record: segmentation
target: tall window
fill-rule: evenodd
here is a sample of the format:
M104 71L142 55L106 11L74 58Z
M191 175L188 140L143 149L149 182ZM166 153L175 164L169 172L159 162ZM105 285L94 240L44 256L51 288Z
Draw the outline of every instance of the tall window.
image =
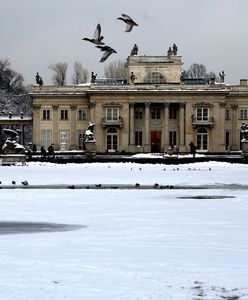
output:
M68 109L61 109L60 112L60 119L63 120L68 120L69 118L69 113Z
M50 120L51 118L51 110L49 109L43 109L42 112L42 119L45 120Z
M169 144L172 145L176 145L177 143L177 138L176 131L170 131L169 134Z
M81 132L81 131L77 133L78 138L77 141L77 146L79 150L82 150L84 147L83 142L84 136L84 132Z
M78 109L78 120L87 120L87 110L85 109Z
M156 106L152 106L154 107L151 107L151 119L160 119L161 117L161 111L160 107Z
M226 150L229 150L230 152L230 133L231 132L227 131L225 133L225 146Z
M206 129L204 128L200 128L197 132L197 149L200 150L207 150L208 148L208 133Z
M45 149L49 149L48 148L52 143L52 131L50 130L42 130L41 133L41 147L42 145Z
M117 121L119 118L119 108L115 107L108 107L110 108L106 108L106 120L109 121Z
M177 119L177 108L175 107L169 107L169 119Z
M137 130L136 132L135 130L135 146L142 146L142 131L141 130Z
M197 121L208 121L209 119L209 109L207 108L197 108L196 115L197 113Z
M141 107L135 107L135 118L136 120L140 120L143 119L143 108Z
M246 109L240 109L240 118L241 120L248 119L248 110Z
M109 128L107 132L107 150L112 150L116 151L118 147L118 141L117 130L114 128Z
M225 120L230 120L231 119L230 110L231 109L226 109L225 112Z

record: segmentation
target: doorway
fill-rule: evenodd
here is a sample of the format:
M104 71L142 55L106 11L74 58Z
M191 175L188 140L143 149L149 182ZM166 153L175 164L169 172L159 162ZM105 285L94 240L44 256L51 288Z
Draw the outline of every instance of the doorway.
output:
M151 152L154 153L160 153L161 151L161 131L151 131Z

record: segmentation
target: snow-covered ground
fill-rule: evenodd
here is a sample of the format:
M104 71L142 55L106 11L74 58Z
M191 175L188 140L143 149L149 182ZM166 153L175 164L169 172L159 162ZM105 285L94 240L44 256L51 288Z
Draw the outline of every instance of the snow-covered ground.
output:
M97 184L112 183L178 185L227 185L226 189L213 188L209 189L117 190L55 189L0 189L0 299L33 300L63 299L74 300L132 300L165 299L180 300L197 299L207 300L230 299L248 299L248 241L246 237L248 230L248 198L246 189L236 189L235 184L247 185L247 165L211 162L177 166L157 164L73 164L59 165L44 163L30 163L25 166L0 167L0 177L1 185L11 185L13 180L18 184L25 180L32 184ZM78 225L66 228L65 225Z

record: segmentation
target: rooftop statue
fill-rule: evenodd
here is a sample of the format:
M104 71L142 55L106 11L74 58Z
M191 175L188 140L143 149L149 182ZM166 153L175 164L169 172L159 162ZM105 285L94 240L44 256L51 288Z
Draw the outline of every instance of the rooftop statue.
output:
M131 56L139 54L138 53L138 48L137 44L134 44L134 45L132 49L130 56L131 54Z
M222 83L224 83L225 75L224 71L223 71L219 73L220 81Z
M167 52L167 55L170 56L171 56L173 52L172 53L172 48L170 46Z
M173 54L173 55L177 55L178 48L177 48L176 44L173 44L172 50Z
M91 73L91 83L95 83L97 75L96 73L92 72Z
M131 71L130 79L131 83L134 83L135 79L137 79L134 73L132 72Z
M35 77L36 77L36 83L41 86L43 85L43 81L41 76L40 76L38 72L37 73Z

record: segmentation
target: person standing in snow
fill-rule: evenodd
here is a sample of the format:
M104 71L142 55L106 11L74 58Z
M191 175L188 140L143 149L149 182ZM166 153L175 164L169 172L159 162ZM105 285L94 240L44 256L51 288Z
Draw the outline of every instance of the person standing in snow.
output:
M44 147L42 145L41 150L41 158L45 160L47 155L47 153Z
M190 152L193 156L194 159L195 157L196 151L196 147L192 141L189 143L190 148Z

